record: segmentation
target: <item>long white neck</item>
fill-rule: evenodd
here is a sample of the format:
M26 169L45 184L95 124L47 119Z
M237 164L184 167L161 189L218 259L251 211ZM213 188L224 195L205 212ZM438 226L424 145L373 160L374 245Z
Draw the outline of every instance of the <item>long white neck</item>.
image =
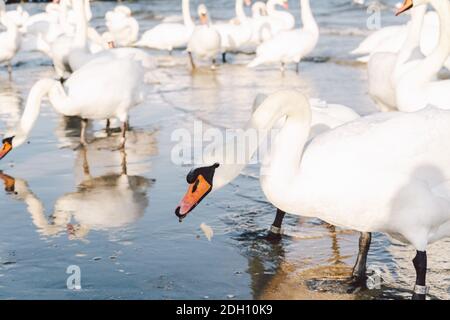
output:
M85 16L87 21L90 21L92 18L92 13L90 4L90 0L85 0L84 6L85 8Z
M186 27L193 28L195 25L192 19L190 11L190 0L182 0L182 11L184 23Z
M300 0L301 12L301 17L304 29L318 34L319 33L319 29L311 9L310 2L310 0Z
M86 47L87 43L87 23L85 5L85 1L83 0L75 0L77 1L73 1L73 8L75 13L76 21L76 31L74 45L77 47L82 47L82 48Z
M434 76L438 73L444 64L449 55L450 51L450 24L450 5L448 0L431 0L431 4L434 8L438 14L440 23L439 31L440 29L439 43L438 45L429 56L426 57L421 64L417 69L418 74L423 81L431 81Z
M47 96L53 108L59 113L66 115L74 115L71 108L70 100L66 94L63 87L60 82L52 79L41 79L33 85L28 96L25 108L18 127L15 133L14 146L16 147L24 143L32 129L39 115L42 99Z
M236 0L235 5L235 10L236 16L241 22L247 19L247 17L244 10L244 0Z
M404 65L410 58L415 49L416 50L419 49L423 24L424 19L427 8L424 4L420 6L411 9L411 19L408 25L408 31L406 39L397 55L393 77L394 82L401 76L402 68Z
M279 120L286 117L284 124L275 141L272 145L270 157L270 165L268 168L262 167L261 177L265 176L264 180L273 183L283 182L288 184L295 176L299 169L303 148L309 137L311 121L311 111L309 106L309 102L301 93L294 91L281 91L266 98L254 113L250 122L247 127L245 135L250 136L256 133L258 138L257 143L246 145L243 149L241 144L229 143L226 145L224 151L226 156L233 154L237 151L239 157L239 151L246 150L239 162L235 163L224 163L219 158L224 156L219 152L215 159L212 157L205 161L209 164L216 162L221 165L215 170L213 185L214 191L227 184L237 177L242 170L251 159L255 153L259 146L266 143L272 129ZM245 140L241 139L244 144Z

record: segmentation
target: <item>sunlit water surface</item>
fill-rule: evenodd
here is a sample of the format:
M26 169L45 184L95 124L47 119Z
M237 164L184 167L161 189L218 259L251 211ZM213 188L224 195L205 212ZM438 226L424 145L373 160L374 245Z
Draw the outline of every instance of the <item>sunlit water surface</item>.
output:
M77 149L80 121L60 117L45 102L28 144L13 151L0 165L5 192L0 192L0 298L159 299L189 298L194 299L350 299L409 298L415 275L411 261L415 249L391 241L384 235L375 233L367 265L384 279L380 289L344 295L338 280L349 275L357 251L358 233L331 228L317 220L288 216L285 220L285 235L279 243L271 243L263 239L274 217L274 209L265 199L259 186L257 165L249 166L232 184L211 195L180 225L173 212L186 188L185 176L189 168L176 165L171 161L172 133L177 127L193 131L193 120L204 120L204 127L237 128L243 127L250 115L251 105L256 93L270 93L282 88L296 88L314 97L350 106L363 115L374 112L375 108L368 96L365 66L354 62L349 53L368 33L366 8L352 4L350 0L329 1L312 1L312 6L322 30L320 42L312 57L301 63L300 76L290 69L283 76L276 66L249 70L245 66L252 56L232 55L229 63L211 71L205 63L196 73L191 73L185 53L181 51L171 54L151 51L160 67L157 74L160 85L149 86L146 102L132 111L130 132L125 153L114 150L119 141L117 136L106 137L101 123L89 127L89 138L92 142L86 150ZM9 82L5 68L0 70L0 130L14 126L22 111L27 94L34 82L43 77L54 77L50 61L39 53L22 52L14 59L14 79ZM428 280L433 298L448 298L450 282L448 243L442 242L430 247ZM166 16L180 16L180 1L159 0L128 3L144 31ZM214 20L232 18L234 1L208 0L207 4ZM81 269L81 291L68 290L66 269L73 264ZM103 16L115 3L95 2L93 24L103 31ZM392 8L395 1L389 1L382 11L382 24L403 23L406 17L394 18ZM211 242L206 239L199 227L203 222L215 231ZM28 4L24 7L32 13L42 10L43 4ZM293 13L299 18L298 1L290 1Z

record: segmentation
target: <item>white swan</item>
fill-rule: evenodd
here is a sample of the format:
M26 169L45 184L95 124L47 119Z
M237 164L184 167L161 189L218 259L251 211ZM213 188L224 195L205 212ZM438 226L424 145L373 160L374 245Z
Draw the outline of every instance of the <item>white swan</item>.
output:
M138 38L139 30L139 25L137 21L131 14L131 10L127 7L123 5L119 5L112 11L107 12L105 15L106 25L109 32L113 35L114 41L118 46L129 46L136 42Z
M221 41L221 46L223 62L226 62L226 52L237 52L241 50L245 45L249 44L252 36L253 31L252 26L243 9L244 4L244 0L235 0L235 7L236 13L239 23L217 23L212 26L219 32Z
M413 9L411 15L411 20L408 24L407 37L401 48L397 53L389 52L377 52L371 55L368 65L369 94L381 111L392 111L397 110L396 96L395 92L396 88L396 83L402 74L414 67L418 60L424 58L419 49L419 45L424 16L426 11L426 6L420 6Z
M261 17L266 16L268 15L266 3L265 3L261 1L256 1L252 6L252 17L253 19Z
M10 20L14 22L19 29L26 25L27 21L29 17L29 14L26 10L25 11L21 5L18 5L16 9L7 11L6 14Z
M4 1L0 0L0 23L6 27L6 31L0 33L0 64L7 63L8 72L11 79L12 70L11 61L14 57L18 51L20 47L21 39L20 33L16 24L10 18L6 13L6 9Z
M275 207L292 214L319 218L331 224L364 232L384 232L417 248L417 255L413 261L417 274L414 298L425 299L426 249L428 244L450 236L450 153L441 151L450 149L450 126L450 111L430 108L413 113L379 113L361 118L319 135L308 143L311 120L311 109L305 96L295 91L282 91L269 96L254 114L250 123L250 129L268 134L278 119L287 118L273 145L268 161L261 168L260 180L263 191L267 198ZM190 188L175 211L183 219L207 194L229 182L237 164L214 161L209 166L192 170L187 177Z
M286 11L282 11L276 10L276 5L281 5L285 10L289 10L288 0L269 0L266 5L268 16L268 21L270 25L271 29L271 34L273 36L282 31L290 30L295 27L295 20L294 16L290 13Z
M294 30L280 32L271 39L258 46L256 56L254 60L248 64L248 67L255 67L262 64L273 63L280 63L283 71L285 63L296 63L298 72L298 65L301 59L312 52L316 46L319 38L319 29L312 13L309 0L300 0L301 6L301 16L303 24L303 28Z
M134 45L161 50L167 50L170 52L174 49L185 48L193 31L195 25L191 17L189 4L190 0L182 0L183 24L179 23L162 23L157 25L144 33L139 41Z
M194 70L196 67L193 58L193 54L202 59L208 60L212 60L212 68L215 68L215 63L217 55L221 52L221 39L220 35L214 27L212 27L209 16L208 11L205 5L202 4L198 6L198 13L200 21L200 24L195 27L187 46L187 51L189 55L191 65Z
M81 133L81 143L86 145L85 136L85 129L88 120L100 120L116 118L123 123L122 130L123 143L121 147L124 147L129 110L143 101L144 95L144 90L143 86L144 76L141 63L127 58L125 59L97 59L85 65L71 75L69 79L62 84L58 81L51 79L41 79L31 88L24 111L19 124L14 130L6 134L3 148L0 152L0 159L4 157L11 149L24 143L33 127L39 113L43 97L47 96L53 108L59 113L66 116L77 116L83 119L83 129Z
M439 44L432 53L422 60L418 61L413 68L402 74L396 83L396 98L397 108L401 111L415 111L430 105L446 109L450 109L450 96L448 93L450 89L450 80L443 80L433 81L439 71L447 60L450 53L450 4L448 0L405 0L404 7L421 6L430 3L439 15L440 27Z
M406 36L408 32L408 24L402 25L388 26L376 31L370 35L354 50L349 54L361 56L356 59L362 63L367 63L372 55L379 52L386 53L398 53L406 39ZM438 40L439 20L436 12L430 11L425 14L420 41L420 51L426 56L428 56L438 44ZM445 68L450 69L450 57L445 63Z

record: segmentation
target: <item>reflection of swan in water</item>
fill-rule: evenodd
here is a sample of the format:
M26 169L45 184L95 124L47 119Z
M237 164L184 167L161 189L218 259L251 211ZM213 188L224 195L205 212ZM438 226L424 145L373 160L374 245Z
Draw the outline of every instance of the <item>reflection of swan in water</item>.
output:
M96 175L102 175L107 173L110 168L121 166L122 159L121 154L114 151L121 138L120 134L112 129L108 132L104 130L99 131L89 130L93 136L87 136L90 142L86 147L89 155L89 161L95 165L90 168L92 173ZM158 153L157 142L157 130L149 131L138 129L131 129L127 134L127 138L125 148L127 159L127 169L129 174L138 175L142 174L150 170L150 163L147 158ZM55 134L58 139L58 144L60 148L69 148L74 149L79 146L78 138L81 130L81 119L76 117L61 117L55 130ZM81 153L78 153L75 162L76 172L82 172L81 168L84 160ZM78 178L77 181L83 181Z
M15 124L19 121L22 110L21 109L22 100L20 96L20 93L12 82L4 82L0 80L0 121L5 125L7 129L13 128Z
M83 239L92 230L99 230L122 229L134 223L142 217L148 204L147 191L153 181L140 176L131 176L127 174L126 152L121 152L123 160L121 174L112 173L92 178L87 158L87 152L86 148L80 148L80 155L83 159L83 169L84 179L78 186L76 191L61 196L55 203L54 210L49 219L45 216L44 205L30 189L26 181L21 179L16 179L0 172L0 177L4 182L6 191L14 193L16 198L26 203L28 211L32 217L33 222L39 232L45 236L58 236L66 230L70 239Z

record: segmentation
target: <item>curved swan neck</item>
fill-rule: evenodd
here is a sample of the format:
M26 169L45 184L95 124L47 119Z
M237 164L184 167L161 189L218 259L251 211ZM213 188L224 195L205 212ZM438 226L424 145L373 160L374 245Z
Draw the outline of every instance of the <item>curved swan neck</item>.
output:
M272 151L270 155L270 165L267 171L262 165L261 177L268 177L272 184L283 181L287 183L294 177L299 168L304 146L309 139L311 120L311 111L309 103L305 96L296 91L281 91L266 98L253 114L252 118L243 133L245 137L251 137L257 134L257 143L245 144L244 146L235 144L234 140L226 144L224 149L221 145L213 149L214 156L208 157L204 163L209 165L217 162L221 164L216 170L213 183L213 191L218 189L233 181L250 161L259 147L267 142L267 138L272 136L270 131L281 118L287 118L272 147ZM235 152L245 150L244 158L237 163L233 163ZM233 154L231 161L224 162L220 157L228 157ZM238 139L242 142L246 139Z
M281 91L268 97L255 112L251 122L260 130L270 130L281 118L286 117L286 120L281 130L274 141L270 155L270 164L266 169L263 165L261 169L261 178L267 182L276 184L280 183L287 185L294 178L299 170L304 147L309 138L311 122L311 111L308 99L302 94L296 91Z
M319 30L319 29L316 21L312 12L310 4L310 0L300 0L301 12L301 17L304 29L312 31L318 34Z
M241 22L247 19L247 17L244 10L244 0L236 0L235 5L235 12L236 16Z
M54 85L57 81L50 79L42 79L37 82L31 89L29 93L24 111L20 121L19 127L16 133L15 146L17 146L23 143L32 129L39 114L42 100L45 95L47 95L50 90Z
M440 30L439 43L437 47L436 47L430 55L423 60L422 69L423 77L425 80L429 79L439 72L449 55L450 51L450 38L449 40L450 32L449 24L450 22L450 5L448 0L431 0L431 4L435 9L438 14L440 23L439 32Z
M74 12L75 10L76 20L76 26L75 45L78 47L85 47L87 43L87 21L86 16L85 1L79 0L78 1L74 1L73 6Z
M194 27L194 23L191 16L190 9L190 0L182 0L182 8L183 20L186 27Z
M421 34L424 19L427 8L427 6L423 5L416 7L412 8L411 14L411 18L410 22L408 26L408 30L407 37L402 47L399 52L397 57L396 68L397 68L409 59L414 49L418 48L420 44Z

